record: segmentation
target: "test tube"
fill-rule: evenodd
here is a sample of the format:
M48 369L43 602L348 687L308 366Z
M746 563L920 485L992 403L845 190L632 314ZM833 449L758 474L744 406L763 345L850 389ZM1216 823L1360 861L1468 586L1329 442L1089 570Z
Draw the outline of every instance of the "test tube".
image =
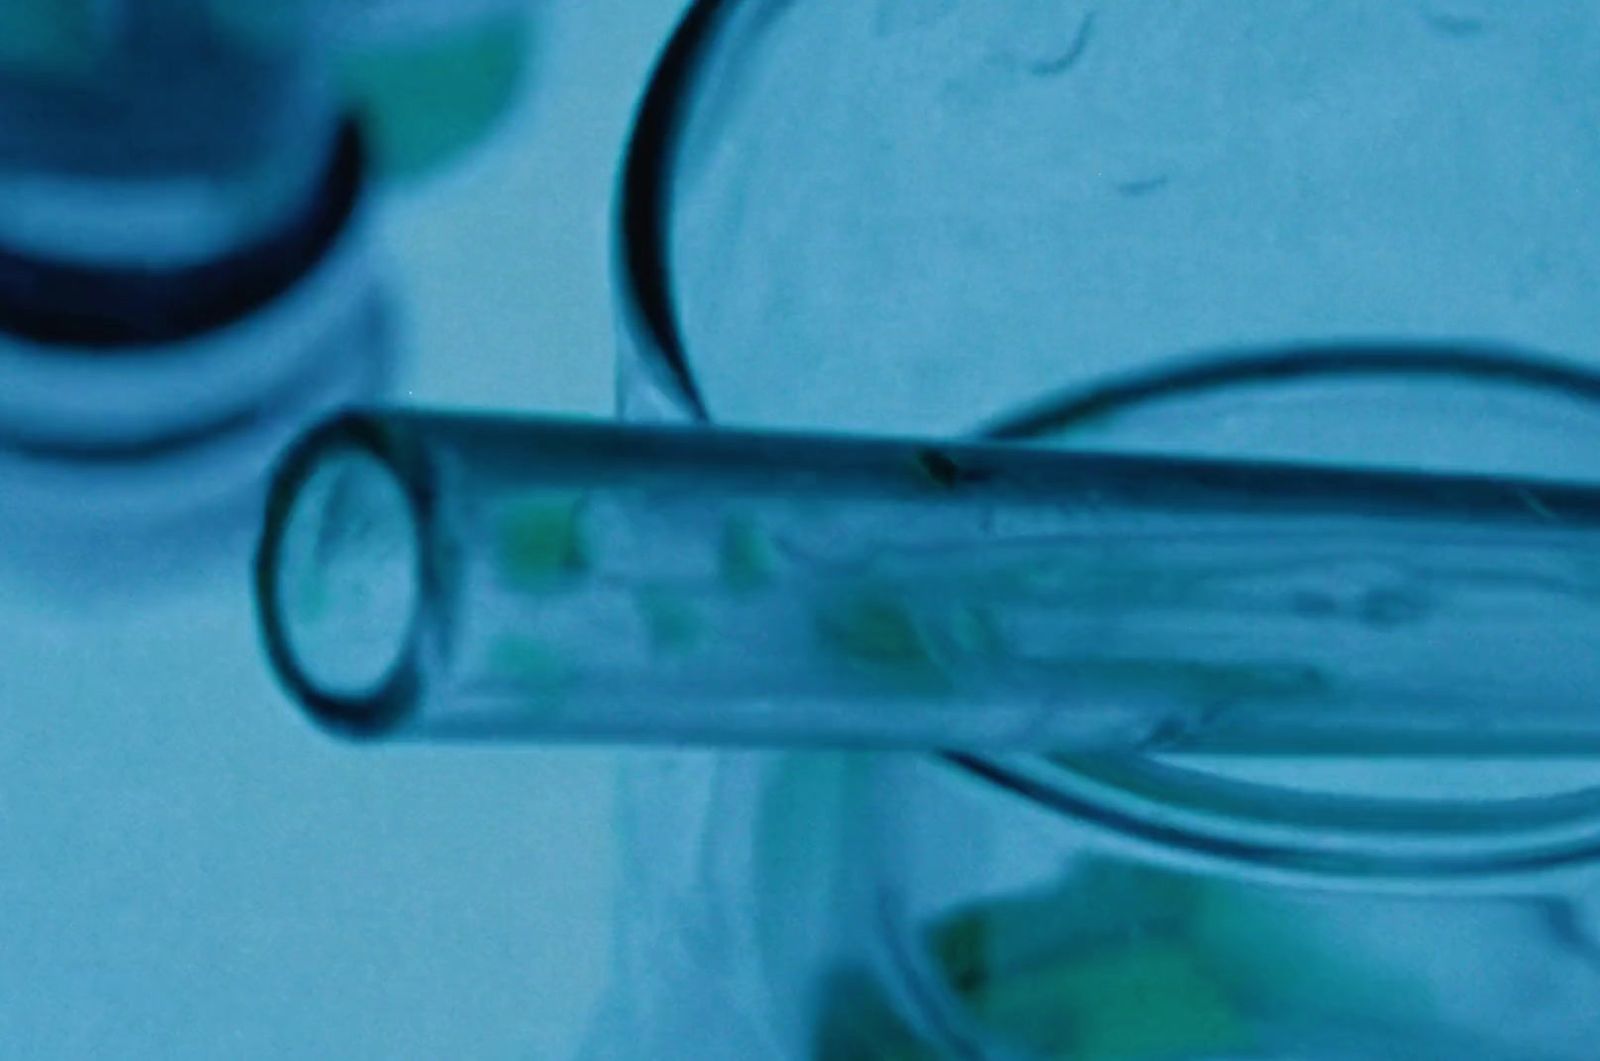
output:
M641 426L559 419L352 411L312 431L282 460L257 558L257 601L267 649L281 680L317 721L348 737L1052 751L1358 754L1593 754L1600 742L1600 488L1548 481L1071 452L1039 446Z

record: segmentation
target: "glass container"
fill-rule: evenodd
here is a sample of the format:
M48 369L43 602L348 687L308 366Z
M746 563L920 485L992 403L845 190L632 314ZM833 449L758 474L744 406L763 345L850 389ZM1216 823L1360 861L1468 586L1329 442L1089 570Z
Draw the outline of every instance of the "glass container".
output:
M1585 2L1294 0L1056 2L702 0L690 6L640 105L618 205L619 409L626 418L685 423L1024 438L1068 447L1593 480L1600 475L1596 186L1600 171L1600 8ZM642 752L625 780L618 987L590 1057L1349 1058L1585 1058L1600 1031L1600 770L1588 757L1419 756L1402 747L1355 747L1331 755L936 755L694 751ZM1395 568L1386 593L1347 593L1368 580L1333 552L1296 606L1331 637L1419 626L1433 588L1423 571ZM1128 658L1134 681L1182 687L1202 711L1230 694L1216 674ZM1484 653L1527 634L1511 606L1482 624Z
M206 263L267 239L304 208L327 169L341 117L326 65L317 5L301 0L266 5L235 0L14 0L0 16L0 242L10 253L86 265L168 269Z

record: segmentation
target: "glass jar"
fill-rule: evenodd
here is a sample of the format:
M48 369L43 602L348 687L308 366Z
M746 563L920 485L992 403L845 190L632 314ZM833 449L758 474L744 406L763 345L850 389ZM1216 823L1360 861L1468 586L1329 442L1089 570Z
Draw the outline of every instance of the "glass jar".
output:
M1600 7L1582 2L1291 0L1044 2L703 0L690 7L640 107L619 205L619 406L624 417L868 432L982 433L1055 445L1587 479L1600 475L1596 188L1600 166ZM617 992L591 1056L1069 1058L1583 1058L1600 1032L1600 766L1581 759L1419 757L1399 748L1326 747L1295 756L1097 758L674 752L642 757L627 778ZM1424 572L1394 570L1386 592L1353 596L1334 554L1295 607L1325 618L1328 636L1376 627L1415 637L1434 590ZM1239 676L1189 666L1172 660L1116 659L1132 689L1157 682L1223 708ZM1484 651L1519 632L1510 614L1484 618ZM1111 573L1097 592L1145 591L1136 572Z

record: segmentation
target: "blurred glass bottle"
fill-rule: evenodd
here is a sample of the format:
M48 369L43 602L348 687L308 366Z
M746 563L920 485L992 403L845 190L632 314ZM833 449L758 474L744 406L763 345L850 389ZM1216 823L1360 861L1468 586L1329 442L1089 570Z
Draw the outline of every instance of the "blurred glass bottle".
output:
M488 805L525 805L536 780L521 762L503 769L497 796L480 760L466 770L430 756L358 764L326 758L282 702L258 653L244 574L265 471L286 439L330 406L371 397L384 377L390 316L375 240L371 168L335 74L334 0L0 0L0 643L0 954L0 1054L31 1057L132 1056L507 1056L531 1019L519 972L538 910L525 889L548 859L547 837L510 859L472 858L498 840L472 830ZM448 306L481 281L465 269L437 296Z
M0 15L0 237L9 249L73 261L153 266L200 261L228 252L270 231L304 203L331 151L339 116L308 5L300 0L268 5L216 0L13 0Z
M197 547L220 545L242 553L266 465L287 436L310 416L374 391L383 375L384 317L366 236L363 151L334 79L322 4L301 0L266 5L244 0L14 0L0 12L0 479L1 551L9 568L43 578L52 597L151 573L164 582L197 566Z

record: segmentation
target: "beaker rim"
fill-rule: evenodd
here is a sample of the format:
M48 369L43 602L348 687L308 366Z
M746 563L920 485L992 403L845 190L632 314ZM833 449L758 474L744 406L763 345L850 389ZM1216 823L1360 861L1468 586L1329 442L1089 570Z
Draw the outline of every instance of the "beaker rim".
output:
M731 5L721 0L692 0L658 56L635 110L617 177L612 214L612 270L621 328L635 348L634 354L650 368L679 412L695 422L710 423L711 415L687 357L686 346L673 302L666 248L674 163L683 124L682 102L687 99L723 12Z
M1550 877L1600 867L1600 780L1550 794L1499 799L1468 806L1457 801L1389 800L1341 796L1227 778L1149 759L1055 760L1046 758L951 754L943 757L952 767L1002 795L1018 797L1166 861L1217 866L1262 879L1341 887L1479 891L1547 887ZM696 88L737 0L692 0L662 49L636 106L616 182L612 219L612 273L624 355L678 419L708 425L717 422L692 363L675 301L668 247L677 165ZM1554 394L1600 409L1600 374L1583 365L1508 345L1473 341L1395 342L1366 338L1282 347L1255 346L1177 353L1153 367L1071 385L987 422L979 434L1009 441L1036 438L1092 418L1237 387L1328 378L1455 379Z

